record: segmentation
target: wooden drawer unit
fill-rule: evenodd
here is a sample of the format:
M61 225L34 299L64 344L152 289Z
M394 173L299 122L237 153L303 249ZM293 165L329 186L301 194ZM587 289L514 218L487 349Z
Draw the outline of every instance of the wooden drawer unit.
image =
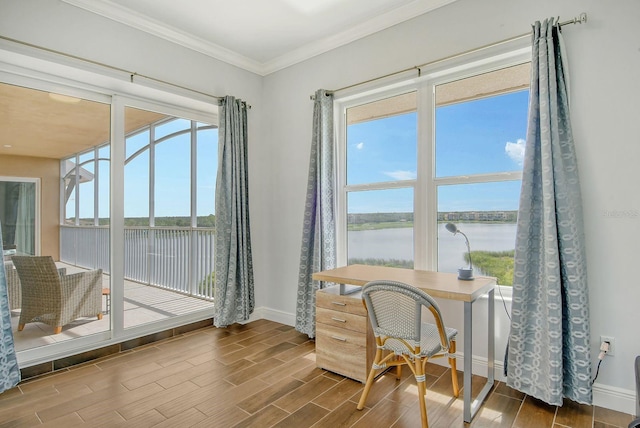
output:
M368 316L359 292L346 295L340 295L338 286L318 290L316 294L316 363L319 367L365 383L375 355L375 341L369 321Z

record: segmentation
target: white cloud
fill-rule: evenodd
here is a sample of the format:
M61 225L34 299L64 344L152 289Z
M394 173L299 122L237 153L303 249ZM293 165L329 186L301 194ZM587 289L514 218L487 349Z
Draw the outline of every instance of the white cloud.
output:
M523 163L525 148L525 140L519 138L516 143L507 142L505 146L505 151L508 156L519 165L522 165Z
M363 149L364 145L364 142L359 142L361 143L356 144L356 148L359 150Z
M396 180L411 180L416 179L416 175L417 176L415 171L407 171L397 170L399 171L384 172L384 174Z

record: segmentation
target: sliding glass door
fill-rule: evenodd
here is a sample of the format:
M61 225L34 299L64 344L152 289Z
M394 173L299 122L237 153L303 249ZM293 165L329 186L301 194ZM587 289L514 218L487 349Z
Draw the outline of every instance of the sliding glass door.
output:
M217 168L217 131L215 109L211 104L158 92L158 97L175 101L176 105L156 102L137 94L117 94L111 89L96 89L78 82L78 87L67 86L69 81L54 83L20 75L4 75L0 87L0 170L5 179L0 179L0 223L3 229L5 266L12 290L11 320L19 363L25 367L58 355L69 355L211 318L213 314L215 183ZM23 297L26 287L10 259L21 255L50 257L60 278L54 286L61 287L62 277L99 272L84 296L91 296L94 314L82 314L58 327L43 322L49 313L22 320L20 316L28 302Z
M0 120L0 169L6 177L0 178L0 221L2 226L4 265L10 297L11 322L17 351L40 355L38 348L59 345L63 347L80 340L107 334L111 328L108 296L109 284L109 151L111 107L109 97L79 92L76 97L54 91L0 83L0 97L3 101L3 114ZM38 268L45 269L47 260L51 260L58 275L56 280L36 282L26 275L15 258L21 256L41 256L46 258ZM76 288L75 278L86 279L93 275L82 290ZM73 319L60 318L59 325L53 320L69 311L79 315ZM52 306L50 297L52 292L63 297ZM86 310L73 307L89 303ZM98 193L103 193L108 197L98 198Z
M173 115L158 113L143 108L125 107L125 123L129 124L125 138L124 193L124 328L130 328L204 310L213 310L213 265L215 176L217 167L217 130L215 126Z

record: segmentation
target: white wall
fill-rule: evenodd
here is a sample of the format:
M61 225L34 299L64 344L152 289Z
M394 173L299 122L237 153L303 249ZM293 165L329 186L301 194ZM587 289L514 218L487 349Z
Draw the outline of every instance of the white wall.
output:
M566 0L562 2L551 0L463 0L263 78L63 3L47 0L0 0L0 34L5 36L92 59L216 95L231 94L247 100L253 107L249 115L250 197L257 308L268 317L293 323L294 317L303 210L311 133L312 103L308 96L320 88L334 89L527 33L533 21L559 15L564 21L586 11L590 19L586 25L564 27L570 65L573 125L582 181L588 258L594 362L600 334L616 337L616 356L605 359L596 386L596 404L633 413L633 358L640 353L639 314L640 286L632 269L640 249L638 184L640 172L636 165L640 152L640 123L636 99L640 93L640 1ZM508 326L501 302L496 302L496 312L499 316L497 358L501 360ZM445 320L462 330L461 307L444 303ZM482 334L483 312L476 312L479 328L474 333ZM477 336L477 357L483 358L482 340Z
M312 103L308 96L320 88L334 89L466 51L529 32L533 21L559 15L564 21L586 11L588 24L568 26L563 29L569 58L572 96L572 117L583 192L589 278L593 359L595 364L600 335L615 336L617 353L603 362L594 390L597 404L632 413L635 394L633 360L640 352L639 316L640 312L640 281L634 278L637 257L640 253L640 199L638 195L640 146L638 139L640 128L638 97L640 93L640 2L633 0L611 2L574 0L565 1L460 0L438 10L268 76L264 79L264 103L270 107L263 114L262 136L270 150L268 161L260 164L254 174L269 179L261 184L270 201L261 206L261 214L269 219L268 238L278 250L269 253L269 293L263 305L274 310L294 315L303 210L311 134ZM501 301L496 301L496 312L498 316L496 358L502 360L508 323ZM461 306L444 305L445 319L462 330ZM482 312L475 313L479 328L474 333L483 334ZM604 212L631 212L621 217L607 216ZM484 358L479 341L475 355Z

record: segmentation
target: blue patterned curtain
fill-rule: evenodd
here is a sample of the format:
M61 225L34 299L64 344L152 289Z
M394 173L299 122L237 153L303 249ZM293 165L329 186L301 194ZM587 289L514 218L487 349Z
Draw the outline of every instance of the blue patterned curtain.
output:
M16 356L12 331L11 320L4 262L0 270L0 393L1 393L16 386L21 381L21 376ZM2 234L0 229L0 249L2 246Z
M219 143L218 155L219 161L216 185L215 216L216 237L215 242L215 297L214 324L218 327L225 327L231 324L248 320L254 309L254 284L249 219L247 145L247 108L246 103L231 96L227 96L220 102L219 121Z
M551 19L536 23L533 29L531 94L521 196L518 216L513 291L512 318L507 359L507 385L553 405L562 405L563 396L577 402L590 404L592 400L591 377L589 307L580 186L569 111L568 74L559 26Z
M312 280L312 273L335 267L336 259L335 225L334 206L334 156L333 95L324 90L317 90L315 96L313 119L313 130L303 228L297 295L296 320L296 329L312 338L315 337L315 293L319 286L318 282Z

